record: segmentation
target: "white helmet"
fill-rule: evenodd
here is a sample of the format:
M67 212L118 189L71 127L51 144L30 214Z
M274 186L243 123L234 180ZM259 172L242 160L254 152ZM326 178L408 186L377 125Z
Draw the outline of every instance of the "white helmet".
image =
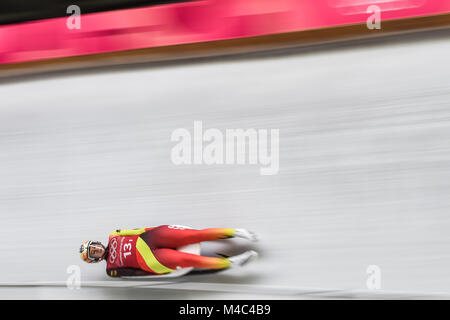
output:
M90 254L90 247L93 245L98 244L104 247L101 243L102 242L95 241L91 241L89 240L82 243L79 250L80 254L82 260L88 263L95 263L99 262L103 260L103 257L97 258L99 257L92 257Z

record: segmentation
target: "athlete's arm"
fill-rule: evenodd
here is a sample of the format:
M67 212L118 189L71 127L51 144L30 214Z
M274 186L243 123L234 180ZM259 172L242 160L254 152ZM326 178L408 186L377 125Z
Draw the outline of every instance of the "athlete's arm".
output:
M139 235L153 228L139 228L137 229L118 229L112 232L111 232L110 236L132 236Z
M106 270L108 276L113 277L132 276L141 276L154 275L154 273L151 273L140 269L128 268L117 268L113 269L110 269Z

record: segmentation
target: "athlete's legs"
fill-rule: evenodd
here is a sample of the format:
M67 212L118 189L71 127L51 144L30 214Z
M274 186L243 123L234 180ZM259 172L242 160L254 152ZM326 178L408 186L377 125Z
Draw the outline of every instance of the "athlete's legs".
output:
M162 249L156 249L152 251L158 261L165 266L171 269L177 269L177 267L185 268L188 267L193 267L207 269L224 269L230 267L230 260L226 258L207 257L188 253L182 252L172 249L160 248Z
M164 225L155 228L144 233L141 236L152 249L161 248L177 248L186 245L206 241L210 241L229 238L233 236L235 229L225 228L211 228L200 230L190 229L186 229L176 226Z

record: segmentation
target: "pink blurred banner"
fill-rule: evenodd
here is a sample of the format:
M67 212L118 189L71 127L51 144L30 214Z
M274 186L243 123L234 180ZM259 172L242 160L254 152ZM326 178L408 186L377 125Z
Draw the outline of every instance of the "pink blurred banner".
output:
M0 64L12 63L127 50L248 37L361 23L365 23L372 14L367 12L369 6L376 5L380 8L382 21L404 18L450 13L450 0L271 0L206 0L96 13L81 15L81 28L72 30L67 27L68 17L35 21L11 25L0 26Z

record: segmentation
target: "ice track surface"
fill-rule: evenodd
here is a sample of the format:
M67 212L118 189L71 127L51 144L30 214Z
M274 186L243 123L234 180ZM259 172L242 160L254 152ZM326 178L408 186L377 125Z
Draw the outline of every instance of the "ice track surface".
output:
M179 299L418 297L450 297L450 32L427 34L340 45L326 45L311 49L192 61L105 69L3 80L0 85L0 201L1 231L0 298L88 298ZM242 269L202 276L190 275L180 282L140 284L107 279L104 265L84 265L76 253L82 241L89 239L106 241L108 233L114 229L154 226L162 224L179 224L197 227L243 227L259 232L261 242L247 247L245 241L229 240L209 245L235 254L250 246L261 253L260 259ZM194 120L201 120L206 128L230 129L273 128L280 130L280 172L275 176L260 176L258 165L229 166L175 166L170 159L172 131L178 128L192 129ZM64 285L69 265L80 265L84 288L69 291ZM367 291L367 268L371 264L381 268L381 291ZM230 241L237 246L230 250Z

